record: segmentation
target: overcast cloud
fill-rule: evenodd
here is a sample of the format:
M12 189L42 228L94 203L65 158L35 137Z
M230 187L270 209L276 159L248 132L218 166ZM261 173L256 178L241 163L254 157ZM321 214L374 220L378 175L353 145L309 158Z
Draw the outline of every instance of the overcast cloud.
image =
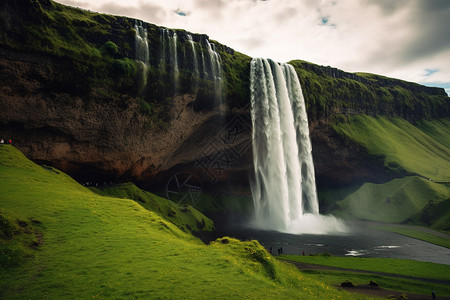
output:
M208 34L213 39L253 57L264 57L283 62L295 59L300 59L323 65L328 65L352 72L369 72L445 88L450 95L450 0L252 0L133 0L129 1L107 0L88 1L84 0L57 0L57 2L101 12L137 18L154 24L174 28L181 28L192 32Z

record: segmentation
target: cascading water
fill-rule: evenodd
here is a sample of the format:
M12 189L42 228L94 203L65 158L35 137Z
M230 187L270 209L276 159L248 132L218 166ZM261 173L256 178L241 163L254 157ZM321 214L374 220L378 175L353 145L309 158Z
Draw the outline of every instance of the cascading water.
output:
M212 79L214 82L215 96L218 107L222 104L222 93L223 87L222 74L222 70L220 60L220 55L215 51L215 47L213 43L212 45L207 39L206 42L206 49L207 47L210 63L210 72L206 72L212 77Z
M180 33L178 37L176 30L161 28L160 33L160 61L159 66L161 70L167 72L173 76L173 91L177 92L178 88L179 72L188 72L192 74L191 84L193 84L193 91L197 92L200 88L210 96L214 97L214 107L220 107L223 102L223 86L221 60L219 53L215 49L215 45L209 41L207 37L203 36L194 36L188 33ZM187 52L189 48L192 53L192 61L188 61L181 59L179 62L178 58L188 57ZM199 86L201 82L206 85L202 87Z
M177 41L177 36L176 32L165 28L161 28L160 43L160 47L161 57L160 61L165 69L167 65L170 67L170 71L173 75L174 88L176 89L178 85L178 64ZM167 54L167 49L169 53Z
M134 28L136 33L135 36L135 59L139 62L138 66L141 70L142 77L141 89L145 88L147 80L147 70L149 63L149 51L147 35L147 29L143 25L142 21L136 20Z
M199 76L199 71L197 55L195 48L195 45L191 35L189 34L188 33L187 37L189 44L190 42L192 52L193 60L193 62L194 72L196 76Z
M273 61L259 58L254 58L251 63L251 113L253 129L252 135L253 143L254 177L252 185L252 191L255 209L255 226L261 228L296 233L323 233L341 231L345 231L345 227L333 216L320 216L315 182L314 169L307 117L302 91L297 75L293 67L287 64L279 64Z

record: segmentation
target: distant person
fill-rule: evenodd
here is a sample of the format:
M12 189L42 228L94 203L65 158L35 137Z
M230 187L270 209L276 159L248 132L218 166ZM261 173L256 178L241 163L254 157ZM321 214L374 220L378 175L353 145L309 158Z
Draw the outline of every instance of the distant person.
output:
M13 140L9 139L9 144L12 144L12 141Z
M0 142L0 144L4 144L4 139L1 139Z

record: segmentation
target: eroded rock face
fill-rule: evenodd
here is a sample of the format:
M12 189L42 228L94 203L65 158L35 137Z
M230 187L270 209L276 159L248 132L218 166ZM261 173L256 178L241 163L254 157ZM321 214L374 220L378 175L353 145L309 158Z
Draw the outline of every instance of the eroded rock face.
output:
M112 180L122 181L131 180L161 189L175 174L184 173L193 174L196 180L217 189L230 187L230 182L235 186L247 187L252 169L251 121L249 107L233 111L193 109L195 96L190 94L178 95L171 99L170 120L163 128L154 125L150 117L140 112L139 99L126 95L104 99L94 89L89 95L77 95L76 91L52 89L52 85L59 75L58 69L64 62L52 57L24 54L10 53L3 51L0 58L1 80L0 123L2 137L11 137L19 149L32 160L54 166L82 181L95 181L100 182ZM362 149L344 142L324 120L311 120L310 128L318 187L332 187L358 183L366 181L379 182L388 180L389 175L385 174L382 163L368 158Z
M195 132L196 128L214 116L214 112L196 112L192 109L193 95L181 95L173 98L170 113L171 121L166 128L161 130L152 125L149 117L140 113L138 100L127 95L106 102L100 99L79 97L66 93L60 93L47 90L47 83L54 80L56 62L48 61L44 63L35 62L31 57L24 57L19 60L0 58L0 64L2 81L0 109L1 119L1 135L13 138L17 147L33 160L51 164L71 174L87 178L93 175L105 175L111 177L126 177L132 179L143 180L142 176L152 176L164 168L170 167L176 162L168 160L172 154L184 140Z
M148 117L140 113L138 100L127 95L106 101L89 94L89 98L48 90L48 86L57 75L56 67L59 62L51 58L27 55L0 59L1 77L2 81L0 109L1 119L1 135L13 138L17 147L28 157L39 162L52 165L80 180L131 180L163 186L171 176L180 172L188 172L196 175L199 179L212 184L225 181L234 181L246 185L252 170L251 122L248 108L235 112L211 111L195 111L192 104L195 97L189 94L173 97L169 124L163 129L153 126ZM317 120L311 122L311 134L316 172L319 186L332 186L351 183L356 180L379 181L383 172L383 166L367 158L361 149L344 143L325 121Z

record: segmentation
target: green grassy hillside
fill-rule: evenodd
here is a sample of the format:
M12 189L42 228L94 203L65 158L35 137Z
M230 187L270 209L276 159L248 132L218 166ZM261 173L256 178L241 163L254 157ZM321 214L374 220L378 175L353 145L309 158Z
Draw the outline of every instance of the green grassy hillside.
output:
M156 212L164 218L169 220L185 232L200 231L212 231L214 227L213 221L208 218L191 206L182 207L171 201L156 195L147 191L142 190L132 183L127 183L101 189L96 189L93 191L103 196L107 196L134 200L139 204L148 210Z
M337 202L338 207L344 212L343 215L347 215L356 218L374 221L389 222L400 223L421 213L425 206L430 202L438 203L446 199L448 191L446 185L434 183L428 180L415 176L411 176L399 179L395 179L385 184L379 184L365 183L355 192L346 197L342 200Z
M0 150L0 222L1 226L0 245L0 299L60 299L75 298L79 299L96 298L112 299L117 298L172 298L179 299L270 298L274 299L311 298L352 298L350 295L304 276L293 267L277 261L255 241L242 242L229 238L222 238L207 246L155 213L130 200L101 196L80 185L64 173L52 168L39 166L26 159L18 150L11 146L1 145Z
M450 181L450 151L448 145L450 142L450 133L449 120L447 119L428 121L424 121L416 127L404 120L398 118L372 117L365 115L358 115L353 117L347 117L345 122L339 122L335 123L334 127L337 132L346 138L364 147L372 157L383 159L385 167L393 172L404 171L425 177L430 178L434 181Z
M397 118L375 117L364 115L357 115L352 117L344 117L340 116L335 118L334 129L350 143L355 143L365 149L370 158L381 161L388 172L400 175L404 173L416 175L392 180L383 184L366 183L356 189L352 188L336 191L329 191L321 194L326 203L335 201L338 209L337 214L348 217L375 221L401 223L406 221L444 231L450 231L449 183L450 179L450 148L450 119L423 120L413 125L402 119Z

